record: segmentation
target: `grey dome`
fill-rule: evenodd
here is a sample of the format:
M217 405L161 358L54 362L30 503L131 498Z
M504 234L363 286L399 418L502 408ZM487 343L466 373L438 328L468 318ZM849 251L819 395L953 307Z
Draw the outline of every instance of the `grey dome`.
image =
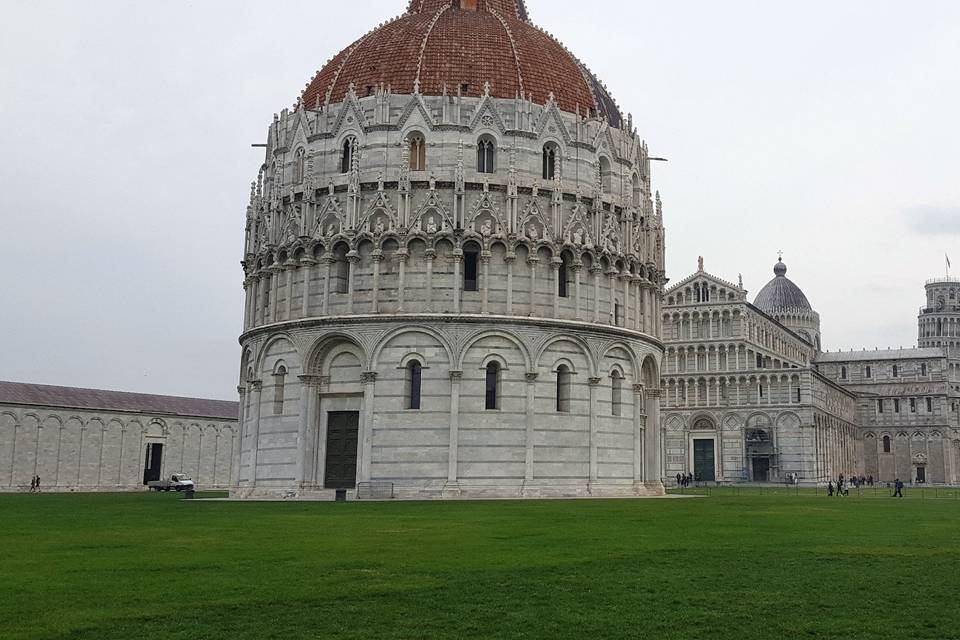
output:
M774 267L775 277L764 286L755 297L754 305L767 313L774 313L789 310L812 311L812 307L802 290L786 276L787 267L780 259Z

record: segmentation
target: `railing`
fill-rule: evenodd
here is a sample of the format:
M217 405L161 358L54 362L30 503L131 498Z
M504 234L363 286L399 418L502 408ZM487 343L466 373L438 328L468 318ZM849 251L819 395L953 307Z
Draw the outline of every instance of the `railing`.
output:
M945 276L933 278L926 280L925 285L944 283L960 283L960 278L951 276Z
M378 499L395 498L393 482L379 481L371 481L369 482L361 482L357 483L356 494L357 499Z

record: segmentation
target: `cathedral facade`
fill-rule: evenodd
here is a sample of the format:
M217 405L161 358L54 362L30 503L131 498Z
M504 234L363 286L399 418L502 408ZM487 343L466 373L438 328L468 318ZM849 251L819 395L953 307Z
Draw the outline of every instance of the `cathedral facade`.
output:
M243 263L246 297L239 391L241 440L236 495L322 495L337 488L369 489L389 483L394 495L417 497L452 496L635 495L661 494L659 417L664 241L660 200L651 189L649 150L596 77L555 39L530 23L523 0L412 0L405 14L366 34L320 69L292 109L281 111L268 128L265 161L250 192Z
M662 440L665 476L691 473L705 481L736 482L776 482L796 480L819 484L840 476L862 475L880 481L960 483L960 355L956 347L960 314L957 279L928 280L926 302L919 315L920 348L829 352L820 351L820 318L798 286L786 277L787 267L781 260L774 266L774 278L749 302L742 283L734 284L705 272L701 261L697 272L666 290L663 320L666 349L662 383Z

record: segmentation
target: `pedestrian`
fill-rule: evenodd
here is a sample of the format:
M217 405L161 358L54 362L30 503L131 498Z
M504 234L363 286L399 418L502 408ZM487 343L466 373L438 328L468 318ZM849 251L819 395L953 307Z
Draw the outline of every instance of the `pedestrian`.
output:
M681 474L678 472L676 475L676 480L677 486L680 486L681 484L682 479L681 478Z
M828 496L833 496L834 494L834 486L832 481L831 479L828 483Z
M873 486L874 482L874 480L872 474L868 476L868 484L869 486Z
M892 497L898 497L902 498L903 496L902 492L903 484L898 477L896 478L894 483L895 491Z
M35 486L35 477L31 477L31 479L30 492L34 492L36 487Z
M35 481L35 490L39 492L40 488L40 476L36 474Z

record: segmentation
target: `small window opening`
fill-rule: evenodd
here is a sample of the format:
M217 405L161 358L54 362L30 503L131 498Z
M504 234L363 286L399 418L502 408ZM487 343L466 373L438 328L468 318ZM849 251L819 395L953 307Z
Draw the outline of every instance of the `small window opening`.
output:
M497 362L493 361L486 365L485 384L485 410L492 410L498 409L499 400L498 393L500 367Z
M478 291L478 272L479 250L472 247L464 250L463 254L464 258L463 287L463 291Z
M274 379L274 398L273 411L274 415L281 415L283 412L285 379L287 372L286 368L284 366L280 366L273 375Z
M883 453L890 453L891 451L890 436L884 435L882 440L883 444Z
M565 413L570 411L571 373L568 366L562 364L557 368L556 375L556 411Z
M420 362L416 360L412 360L407 366L408 391L407 398L408 399L407 406L408 409L421 409L421 394L422 366Z

